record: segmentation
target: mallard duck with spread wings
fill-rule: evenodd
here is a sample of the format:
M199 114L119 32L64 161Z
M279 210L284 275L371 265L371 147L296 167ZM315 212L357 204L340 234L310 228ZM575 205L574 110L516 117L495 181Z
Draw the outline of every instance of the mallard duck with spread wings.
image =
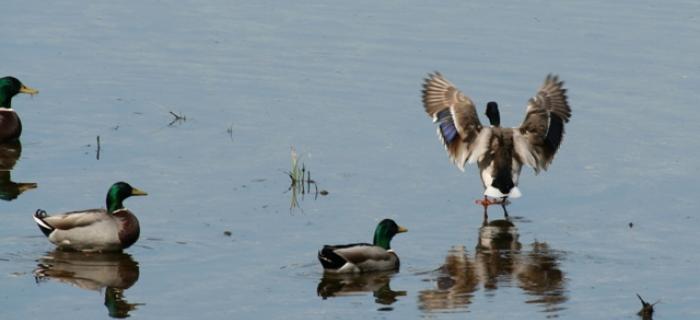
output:
M560 145L564 134L564 123L568 122L571 116L571 109L568 104L566 90L556 75L548 75L536 95L529 100L524 120L520 126L515 128L505 128L500 126L500 118L496 102L488 102L486 114L491 125L487 126L482 125L477 114L475 105L469 97L464 94L438 72L428 75L423 85L422 98L425 110L438 125L437 132L453 163L462 171L467 163L477 163L484 189L484 200L477 202L486 207L491 204L501 204L507 217L506 203L508 198L517 198L522 195L518 187L518 178L524 164L532 167L536 173L547 169Z

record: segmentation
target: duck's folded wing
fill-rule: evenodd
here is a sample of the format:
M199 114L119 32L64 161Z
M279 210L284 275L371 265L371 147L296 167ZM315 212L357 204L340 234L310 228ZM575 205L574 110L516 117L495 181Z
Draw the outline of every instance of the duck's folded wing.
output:
M546 78L543 84L536 95L529 100L524 121L519 128L514 129L514 139L515 149L522 162L532 166L536 172L547 169L560 145L564 134L564 124L568 122L571 116L571 109L568 104L566 91L563 87L563 81L550 74Z
M462 170L467 162L472 162L477 159L480 154L484 152L487 145L485 139L479 139L482 128L473 102L438 72L428 75L423 84L422 99L426 113L438 124L437 132L439 137L446 149L451 160Z
M333 251L338 255L342 257L347 261L356 265L361 264L369 260L374 261L388 260L391 259L391 255L383 248L364 243L356 244L342 246L336 246Z
M68 230L73 228L91 225L109 218L109 217L105 209L91 209L87 210L68 212L63 214L43 217L43 222L56 229Z

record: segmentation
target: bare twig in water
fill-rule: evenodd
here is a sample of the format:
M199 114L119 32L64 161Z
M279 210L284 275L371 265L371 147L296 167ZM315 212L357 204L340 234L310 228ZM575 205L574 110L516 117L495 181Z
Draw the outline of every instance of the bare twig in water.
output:
M96 156L96 160L99 160L100 158L101 147L100 140L100 136L98 135L96 139L97 141L97 147Z
M183 115L178 114L172 111L169 111L169 113L175 118L167 125L170 126L171 126L179 122L184 122L186 121L186 117Z
M227 130L228 135L229 133L230 138L233 142L234 138L233 140L233 124L231 124Z

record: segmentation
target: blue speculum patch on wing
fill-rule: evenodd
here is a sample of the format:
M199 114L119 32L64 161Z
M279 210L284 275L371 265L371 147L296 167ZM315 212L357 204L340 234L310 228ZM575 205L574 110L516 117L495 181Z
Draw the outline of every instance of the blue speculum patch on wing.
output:
M445 144L449 144L457 137L458 133L454 124L451 113L448 109L438 112L437 116L439 124L439 130Z
M440 131L445 142L447 144L451 143L456 137L457 135L457 131L451 119L448 121L444 121L440 123Z

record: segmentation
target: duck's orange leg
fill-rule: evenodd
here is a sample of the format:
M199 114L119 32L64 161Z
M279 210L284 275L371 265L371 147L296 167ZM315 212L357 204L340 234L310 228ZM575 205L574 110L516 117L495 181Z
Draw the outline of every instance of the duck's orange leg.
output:
M475 203L484 207L484 220L486 221L488 217L487 210L488 206L493 205L500 204L502 207L504 211L504 215L507 220L509 217L508 212L506 208L506 205L510 203L509 202L506 197L499 199L490 200L487 196L484 196L484 199L475 200Z
M486 224L488 220L488 215L487 210L488 206L494 204L492 201L487 198L485 195L483 200L481 199L475 200L475 203L479 205L483 206L484 210L484 224Z

